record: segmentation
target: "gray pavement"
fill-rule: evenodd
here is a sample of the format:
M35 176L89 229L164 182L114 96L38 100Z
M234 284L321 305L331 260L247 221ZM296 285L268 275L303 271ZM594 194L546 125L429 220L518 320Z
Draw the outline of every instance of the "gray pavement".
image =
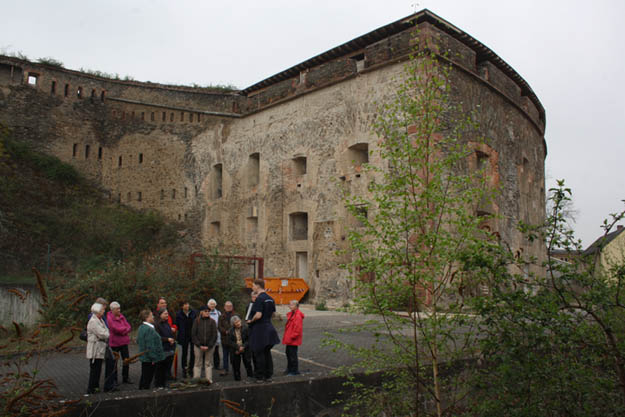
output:
M299 366L303 376L284 376L283 372L286 367L286 358L283 345L276 345L273 350L274 370L274 381L281 381L291 378L309 378L328 374L341 365L353 363L353 359L345 352L334 352L328 347L321 346L325 333L339 334L341 329L348 329L363 323L368 317L333 311L316 311L310 306L303 305L301 309L305 313L303 345L299 349ZM75 398L84 396L88 380L89 366L83 349L67 353L45 353L38 360L39 375L44 378L52 378L56 383L60 394L66 398ZM140 362L130 365L130 377L134 384L120 384L118 392L95 395L121 396L137 391L140 374ZM245 379L245 372L242 368L243 381L234 381L231 373L226 376L219 376L218 371L213 371L214 384L208 389L214 389L231 385L257 383ZM365 333L341 334L340 338L358 344L369 344L373 339ZM278 334L283 335L285 321L274 320ZM278 306L278 313L283 316L288 310L286 306ZM137 353L137 346L133 341L130 346L130 355ZM119 378L121 383L121 367L119 367ZM104 366L101 377L104 378ZM178 372L180 378L180 368Z

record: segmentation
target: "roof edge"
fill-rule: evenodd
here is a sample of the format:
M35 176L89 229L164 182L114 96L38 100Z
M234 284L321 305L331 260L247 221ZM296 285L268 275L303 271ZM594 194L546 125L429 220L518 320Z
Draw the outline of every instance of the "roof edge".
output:
M318 65L363 49L363 44L370 45L389 36L402 32L419 23L428 22L445 32L476 52L477 62L488 60L518 85L521 90L521 94L527 96L534 104L538 110L541 121L545 124L545 110L537 96L527 82L508 64L484 44L479 41L449 22L427 9L423 10L376 29L310 58L241 90L239 93L246 96L251 93L283 80L296 76L302 71Z

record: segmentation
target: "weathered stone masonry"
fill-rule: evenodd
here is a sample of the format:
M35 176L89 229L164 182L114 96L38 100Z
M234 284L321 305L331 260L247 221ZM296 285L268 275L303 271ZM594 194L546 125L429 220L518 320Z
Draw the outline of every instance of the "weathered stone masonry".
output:
M312 288L311 299L341 303L351 295L336 251L346 247L346 233L357 221L348 215L341 198L341 187L363 194L370 177L361 168L362 163L383 164L374 152L378 139L370 132L377 105L390 97L413 46L414 22L418 25L420 41L428 40L439 46L453 65L453 99L467 109L477 108L481 132L490 142L476 145L467 165L474 169L486 167L494 184L503 190L495 203L479 208L479 212L501 214L501 220L486 225L517 251L543 257L541 243L526 244L516 229L516 221L539 222L544 216L544 160L546 156L544 109L527 83L487 47L428 11L424 11L390 24L330 50L245 89L232 93L111 79L7 57L0 57L0 121L12 127L18 137L70 163L102 184L114 201L145 209L155 209L199 232L205 247L219 245L222 253L264 256L266 276L302 276Z

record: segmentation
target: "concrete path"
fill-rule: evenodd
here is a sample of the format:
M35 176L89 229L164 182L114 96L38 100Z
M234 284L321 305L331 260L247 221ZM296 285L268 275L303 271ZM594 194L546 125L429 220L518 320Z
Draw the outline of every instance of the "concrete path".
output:
M302 306L302 310L306 317L304 321L304 343L299 349L300 370L304 377L312 377L329 374L333 370L342 365L353 363L353 359L345 352L333 352L330 348L321 346L325 333L339 334L339 329L348 329L363 323L367 318L366 316L330 311L316 311L312 307ZM89 366L83 349L65 354L55 353L44 354L39 360L38 367L40 376L44 378L52 378L57 384L60 394L67 398L84 397L88 380ZM273 348L274 371L274 381L281 381L300 377L283 376L283 372L286 368L286 358L283 345L278 345ZM95 394L101 396L122 396L137 390L140 376L140 362L130 365L130 377L134 384L119 384L120 391L107 394ZM245 381L245 372L242 368L243 381L234 381L232 375L220 376L214 370L213 377L214 383L209 389L239 384L255 384L255 381ZM340 335L341 339L350 341L359 344L366 344L372 341L371 336L364 333ZM285 320L274 322L281 337L283 333ZM289 309L285 306L278 306L278 313L283 316ZM133 342L130 346L130 355L137 353L137 345ZM119 372L119 378L121 383L121 366ZM101 374L104 379L104 366Z

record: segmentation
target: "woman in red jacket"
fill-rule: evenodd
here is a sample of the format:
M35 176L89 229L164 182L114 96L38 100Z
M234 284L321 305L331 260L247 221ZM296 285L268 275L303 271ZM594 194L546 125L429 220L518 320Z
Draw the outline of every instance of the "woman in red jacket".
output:
M297 357L298 346L302 344L303 324L304 314L299 309L299 302L293 299L289 304L290 311L287 315L287 321L285 327L285 331L282 342L286 346L287 366L287 375L296 375L300 374L298 367L298 355Z

